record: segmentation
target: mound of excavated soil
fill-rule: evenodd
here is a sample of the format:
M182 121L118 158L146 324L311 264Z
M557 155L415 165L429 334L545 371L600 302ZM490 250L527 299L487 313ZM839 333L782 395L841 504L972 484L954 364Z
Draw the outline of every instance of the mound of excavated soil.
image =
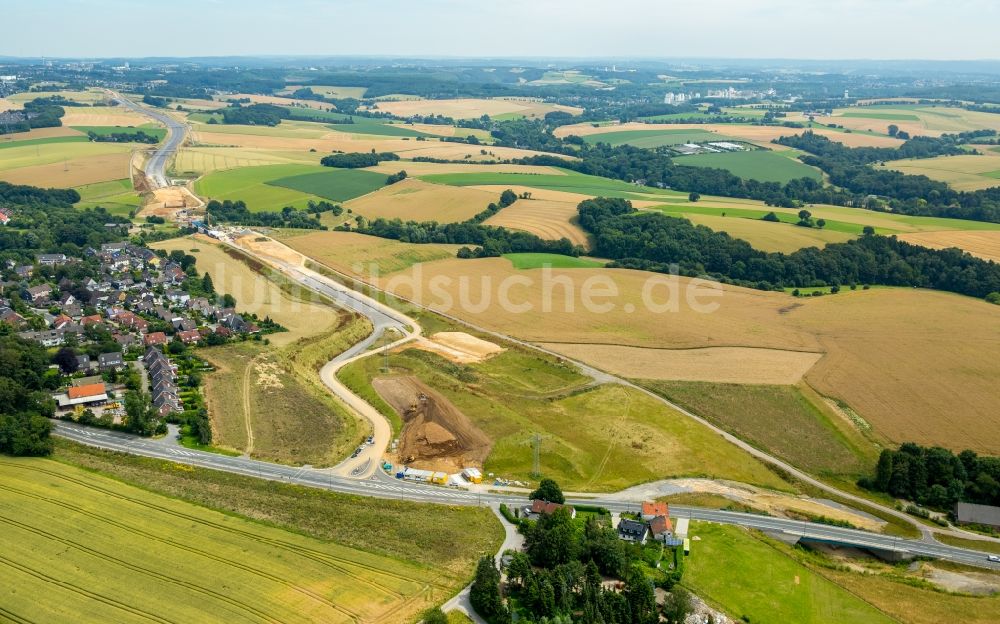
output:
M465 364L481 362L505 350L498 345L463 332L438 332L427 338L422 338L414 344L405 346L404 348L415 348L435 353L453 362Z
M413 376L375 378L372 383L374 388L400 415L404 422L398 453L400 461L416 468L454 472L464 467L481 467L492 446L492 441L446 398Z

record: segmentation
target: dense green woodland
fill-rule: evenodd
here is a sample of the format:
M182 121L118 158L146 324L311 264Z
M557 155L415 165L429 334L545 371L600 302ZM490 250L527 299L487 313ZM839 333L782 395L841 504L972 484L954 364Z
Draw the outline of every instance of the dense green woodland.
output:
M886 449L881 452L874 477L861 479L858 484L868 489L888 493L894 497L913 501L940 509L948 509L958 501L1000 506L1000 457L981 457L969 449L956 455L947 449L936 447L924 447L911 443L905 443L897 450Z
M19 115L24 118L13 123L7 123L0 125L0 134L5 134L25 132L35 128L58 127L62 125L61 119L65 113L63 106L70 106L75 104L60 97L38 98L24 103L24 111Z
M0 182L0 205L13 206L13 217L6 227L0 229L0 260L12 259L21 264L31 264L38 253L64 253L69 256L80 257L88 247L99 248L101 244L121 240L129 224L127 219L110 215L101 208L84 210L75 209L72 204L81 198L75 190L43 189ZM121 227L106 227L110 223L121 224Z
M319 221L319 212L334 211L334 206L326 202L319 202L314 208L304 212L291 207L284 207L281 212L251 212L242 200L225 200L221 202L212 199L207 205L207 213L213 222L227 222L250 226L279 227L305 229L327 229Z
M678 273L689 276L707 275L727 282L764 289L826 285L873 284L934 288L982 298L1000 290L1000 265L974 257L957 249L936 250L869 233L856 240L828 245L822 249L811 247L789 254L764 252L755 249L747 242L676 217L670 217L657 212L638 212L628 200L597 198L581 202L578 208L581 227L593 235L593 255L614 260L609 266Z
M59 376L48 369L51 359L45 348L35 342L23 340L16 336L8 325L0 323L0 453L16 455L46 455L52 452L52 444L49 438L51 424L48 418L54 414L55 405L49 393L57 388L60 382Z

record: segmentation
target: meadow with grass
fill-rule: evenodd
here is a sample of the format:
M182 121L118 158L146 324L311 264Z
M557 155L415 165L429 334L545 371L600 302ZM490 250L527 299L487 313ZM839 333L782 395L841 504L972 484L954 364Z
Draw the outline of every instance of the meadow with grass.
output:
M796 178L807 178L818 180L822 178L821 172L804 164L792 155L766 150L754 150L750 151L698 154L678 158L676 162L683 165L724 169L742 178L770 182L786 183Z

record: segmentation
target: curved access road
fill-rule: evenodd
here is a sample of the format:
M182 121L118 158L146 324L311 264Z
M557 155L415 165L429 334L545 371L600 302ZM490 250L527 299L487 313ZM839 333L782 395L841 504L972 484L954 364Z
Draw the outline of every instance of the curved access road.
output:
M584 363L535 345L466 321L448 314L429 309L421 303L394 294L393 297L486 335L530 349L558 357L578 367L582 373L593 378L598 383L617 383L643 393L707 428L759 460L777 468L806 484L865 508L876 509L916 528L924 542L938 544L933 532L974 540L995 541L983 536L941 528L933 529L903 512L834 487L735 436L705 419L645 388ZM324 293L318 288L324 283L336 288L346 298L337 302L371 318L377 327L381 321L379 314L390 316L398 322L410 325L413 329L403 329L404 337L392 345L399 345L418 336L421 331L416 321L381 303L338 282L305 267L305 256L268 236L270 243L281 246L288 256L303 258L297 265L290 264L273 255L264 256L235 245L240 250L281 271L305 287ZM334 359L324 369L323 381L342 401L355 408L371 422L376 433L389 427L384 416L338 381L334 372L349 362ZM389 437L376 436L375 442L363 455L372 459L373 466L357 474L370 475L388 447ZM375 285L353 276L349 276L327 267L328 270L346 280L363 283L374 292L386 293ZM351 350L356 354L364 350L367 346L359 350ZM364 356L358 355L350 361ZM265 236L255 232L255 236Z
M170 186L170 182L166 175L166 171L172 156L180 148L187 136L188 128L186 123L179 121L163 111L140 105L129 99L117 93L111 92L113 98L122 106L153 119L167 127L167 133L164 139L153 151L145 167L145 174L153 190Z

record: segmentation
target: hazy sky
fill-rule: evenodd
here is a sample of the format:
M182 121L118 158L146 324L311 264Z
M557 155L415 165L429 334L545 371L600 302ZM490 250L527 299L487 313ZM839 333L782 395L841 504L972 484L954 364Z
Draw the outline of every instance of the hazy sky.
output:
M1000 2L994 0L492 0L143 0L26 0L4 2L0 56L175 56L301 54L328 55L638 57L1000 59Z

